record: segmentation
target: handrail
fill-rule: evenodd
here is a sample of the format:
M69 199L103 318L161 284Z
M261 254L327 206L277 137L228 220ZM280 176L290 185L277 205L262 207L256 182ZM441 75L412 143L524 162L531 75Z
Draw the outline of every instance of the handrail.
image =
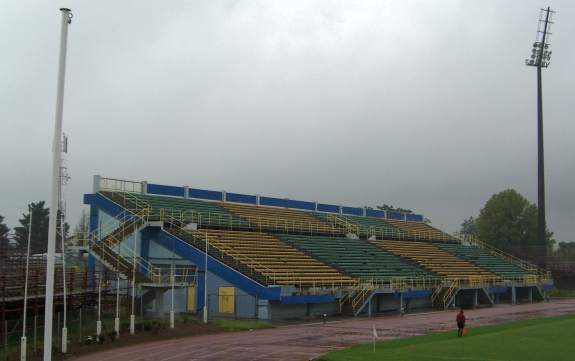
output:
M143 184L140 182L112 178L100 177L98 186L100 190L108 190L113 191L128 192L141 193L143 189Z
M505 259L510 262L529 272L533 272L537 274L540 278L550 279L551 275L550 271L541 268L536 265L517 257L510 254L491 245L486 242L482 241L478 239L474 235L459 233L459 232L454 234L454 237L460 242L467 242L484 249L493 255Z
M160 220L171 217L178 217L182 222L195 223L199 225L217 225L227 227L232 230L235 228L246 228L261 231L265 229L272 229L292 233L295 231L308 232L311 234L323 234L327 233L334 234L340 234L340 232L332 227L328 223L324 225L320 223L298 221L272 217L240 216L211 212L205 212L193 210L185 210L170 208L151 208L151 214L159 216Z
M267 279L268 283L270 279L275 283L275 272L268 267L260 264L256 261L242 254L242 260L234 256L234 252L238 256L237 252L230 247L222 244L218 242L212 237L208 237L208 247L212 247L224 254L226 254L230 256L236 260L255 270ZM174 225L180 230L190 235L195 241L204 242L206 235L200 232L196 231L190 231L184 228L185 224L182 220L175 218L172 216L167 219L170 223ZM260 271L256 270L254 267L250 267L246 261L260 266L268 271L268 275L264 274ZM209 253L209 249L205 250L205 252Z
M410 240L423 240L427 241L436 240L454 240L451 236L438 230L428 230L424 231L420 230L408 230L397 227L391 224L387 227L383 226L365 225L351 221L347 217L334 214L326 214L326 220L339 227L349 233L361 234L383 238L390 238Z

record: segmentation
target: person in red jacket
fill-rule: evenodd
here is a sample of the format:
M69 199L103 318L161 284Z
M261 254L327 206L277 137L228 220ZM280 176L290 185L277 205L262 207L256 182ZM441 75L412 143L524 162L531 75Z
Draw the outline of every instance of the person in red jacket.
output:
M460 309L460 311L457 315L456 319L458 330L458 337L462 337L465 326L466 318L464 314L463 309Z

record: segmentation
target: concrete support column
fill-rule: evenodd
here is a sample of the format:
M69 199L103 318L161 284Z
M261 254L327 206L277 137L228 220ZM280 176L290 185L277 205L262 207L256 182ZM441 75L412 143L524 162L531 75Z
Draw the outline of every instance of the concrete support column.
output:
M316 200L314 203L314 211L317 212L318 210L318 203Z
M402 316L404 312L404 303L403 294L400 294L399 303L399 309L398 311Z
M99 175L94 175L93 178L93 193L96 193L100 191L100 184L101 176Z
M475 309L478 305L479 304L478 299L478 290L476 289L474 290L473 299L473 306Z
M143 194L147 194L147 185L148 185L147 181L142 181L141 184L142 189L141 192Z
M222 193L222 201L225 202L227 201L227 194L225 190L223 190Z
M183 187L184 189L184 198L187 198L185 199L189 198L189 186L185 186Z
M260 320L267 320L271 319L271 316L269 308L269 301L265 299L258 299L257 302L257 318Z
M256 196L256 205L259 206L260 204L260 196L258 193Z
M532 303L533 301L533 287L529 287L528 292L529 303Z
M511 291L512 292L511 297L511 302L512 304L516 304L517 303L516 294L516 287L514 286L512 286Z
M163 293L165 293L161 290L154 290L155 293L154 298L155 303L156 307L156 313L157 317L163 318L163 305L164 307L163 300Z
M372 312L372 298L370 298L368 302L368 317L371 318Z

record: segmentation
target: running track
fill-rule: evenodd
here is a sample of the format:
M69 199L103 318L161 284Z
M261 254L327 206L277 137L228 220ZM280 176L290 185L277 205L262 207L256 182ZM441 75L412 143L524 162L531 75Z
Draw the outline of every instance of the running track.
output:
M260 330L187 337L119 348L78 357L73 361L151 361L232 360L307 360L327 352L347 347L354 344L370 342L372 338L372 328L375 324L380 339L389 339L424 334L434 331L454 329L455 311L445 311L407 315L403 317L395 316L378 317L369 319L347 319L333 322L296 325ZM575 313L575 299L565 299L542 303L518 305L499 305L495 307L466 311L469 327L497 323L514 320Z

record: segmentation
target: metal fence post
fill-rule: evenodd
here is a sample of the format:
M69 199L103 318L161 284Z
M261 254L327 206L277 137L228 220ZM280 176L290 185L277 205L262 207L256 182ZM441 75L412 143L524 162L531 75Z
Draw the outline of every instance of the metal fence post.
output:
M34 317L33 336L33 353L36 354L37 350L37 316L36 313Z
M60 324L61 320L60 319L60 312L58 312L57 315L57 342L56 344L61 346L61 338L60 330L61 332ZM49 347L53 347L52 345Z
M6 319L4 322L4 361L7 361L8 355L8 322Z
M82 307L80 307L79 312L79 340L81 344L83 341L83 331L82 314Z

